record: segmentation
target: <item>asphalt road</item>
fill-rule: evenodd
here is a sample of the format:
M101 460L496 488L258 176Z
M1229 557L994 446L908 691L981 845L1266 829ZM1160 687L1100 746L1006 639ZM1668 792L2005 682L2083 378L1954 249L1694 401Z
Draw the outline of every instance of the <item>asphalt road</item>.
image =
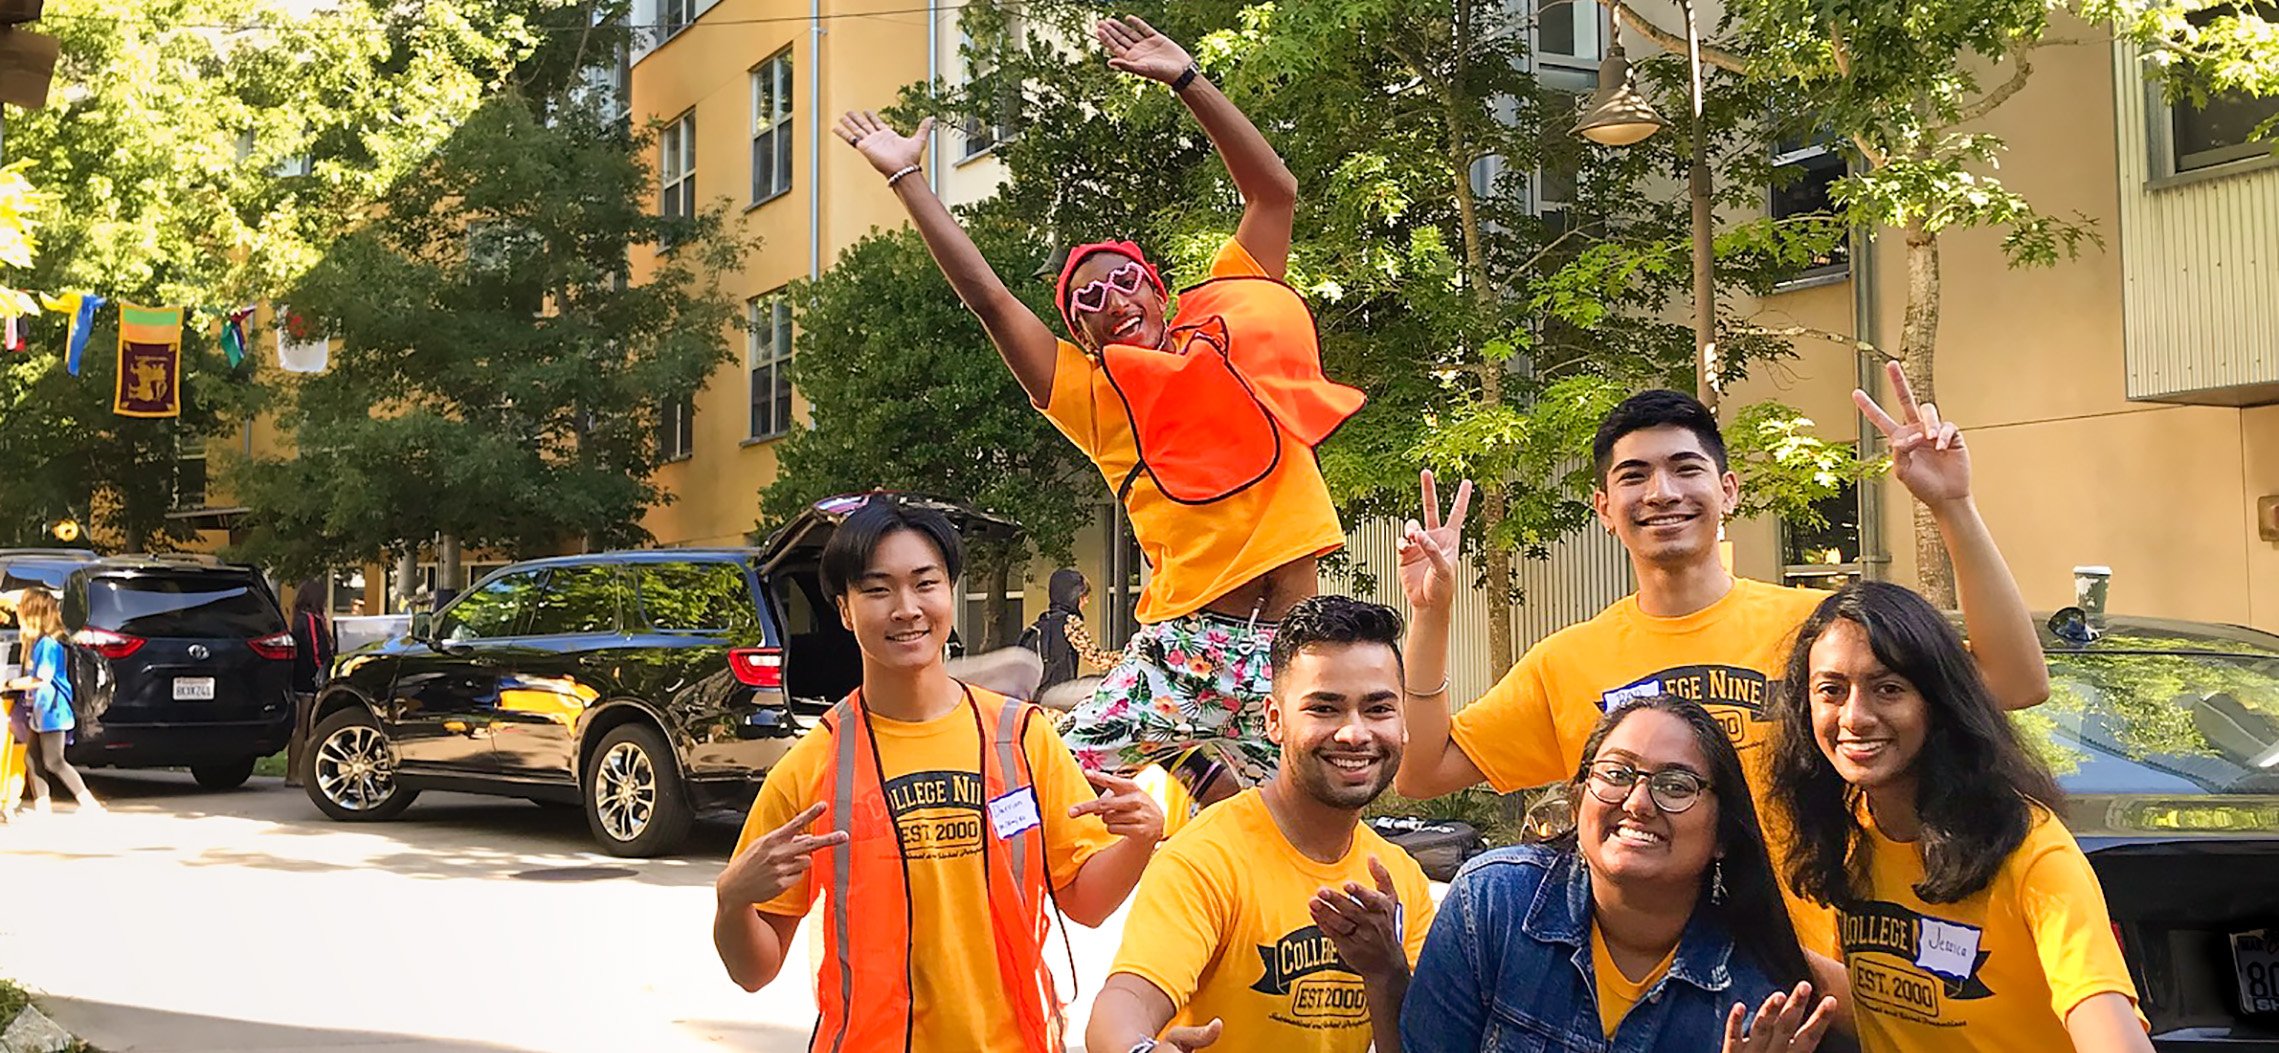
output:
M814 1016L805 932L782 981L749 995L728 981L710 945L711 884L733 844L737 827L725 819L702 822L681 857L626 861L594 851L582 813L503 798L429 792L394 823L344 824L324 819L299 791L258 776L240 791L205 792L182 772L93 773L88 781L113 809L106 815L57 814L0 828L0 973L39 993L57 1021L107 1053L184 1053L222 1050L559 1051L804 1050ZM1121 916L1100 930L1071 927L1080 983L1070 1025L1075 1036L1119 937Z

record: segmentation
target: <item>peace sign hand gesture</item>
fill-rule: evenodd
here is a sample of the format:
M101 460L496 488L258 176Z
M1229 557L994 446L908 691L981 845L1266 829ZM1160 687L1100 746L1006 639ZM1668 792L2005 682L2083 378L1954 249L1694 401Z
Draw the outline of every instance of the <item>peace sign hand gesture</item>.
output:
M1971 475L1969 455L1956 425L1941 420L1934 404L1917 403L1899 362L1887 363L1888 377L1903 413L1902 420L1894 420L1866 391L1854 390L1853 398L1861 413L1886 436L1892 457L1892 472L1918 501L1932 506L1969 499Z
M824 814L827 805L819 801L776 829L759 838L734 857L716 880L716 893L723 905L750 906L771 901L798 883L810 869L814 852L844 844L850 836L843 830L817 835L798 833Z
M1137 16L1125 16L1122 20L1102 19L1095 26L1096 34L1110 54L1109 67L1168 85L1193 65L1193 60L1180 45L1158 32Z
M1441 522L1435 474L1428 469L1419 473L1424 521L1408 520L1397 549L1399 582L1412 610L1422 611L1448 604L1455 589L1455 562L1459 554L1460 538L1473 486L1469 480L1462 481L1446 522Z

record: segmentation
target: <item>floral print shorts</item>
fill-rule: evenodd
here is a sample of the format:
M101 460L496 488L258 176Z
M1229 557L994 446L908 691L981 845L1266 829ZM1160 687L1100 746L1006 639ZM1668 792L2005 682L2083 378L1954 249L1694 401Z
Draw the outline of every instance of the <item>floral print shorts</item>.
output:
M1171 771L1192 758L1222 762L1249 786L1270 779L1278 766L1279 749L1265 737L1264 716L1271 685L1270 648L1277 624L1200 611L1140 628L1090 699L1075 708L1063 735L1081 767L1128 775L1155 763Z

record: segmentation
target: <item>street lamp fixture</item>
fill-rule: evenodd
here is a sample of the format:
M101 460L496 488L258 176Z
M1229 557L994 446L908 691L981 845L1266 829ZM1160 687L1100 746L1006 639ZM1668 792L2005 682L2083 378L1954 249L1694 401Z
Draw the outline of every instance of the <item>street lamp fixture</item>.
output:
M1704 106L1703 71L1698 24L1692 0L1679 0L1686 20L1693 124L1689 178L1693 248L1697 395L1713 414L1719 403L1718 356L1715 342L1711 189L1703 117ZM1573 132L1599 144L1623 147L1646 139L1667 124L1633 86L1616 23L1615 38L1600 69L1599 87L1584 109Z
M1598 70L1598 88L1583 109L1573 133L1606 146L1627 146L1648 138L1667 124L1632 83L1628 62L1618 36Z

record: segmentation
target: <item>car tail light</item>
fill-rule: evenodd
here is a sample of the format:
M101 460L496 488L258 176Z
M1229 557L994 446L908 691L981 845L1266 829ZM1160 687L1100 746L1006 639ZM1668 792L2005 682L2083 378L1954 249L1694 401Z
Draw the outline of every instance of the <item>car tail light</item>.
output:
M778 689L782 688L782 657L780 648L763 647L759 648L733 648L729 653L730 668L741 683L756 687Z
M297 646L291 633L283 632L249 640L248 647L262 658L276 660L289 660L295 657Z
M83 628L71 637L74 643L92 650L106 659L118 659L125 658L141 648L146 641L142 638L128 635L110 630L95 628Z

